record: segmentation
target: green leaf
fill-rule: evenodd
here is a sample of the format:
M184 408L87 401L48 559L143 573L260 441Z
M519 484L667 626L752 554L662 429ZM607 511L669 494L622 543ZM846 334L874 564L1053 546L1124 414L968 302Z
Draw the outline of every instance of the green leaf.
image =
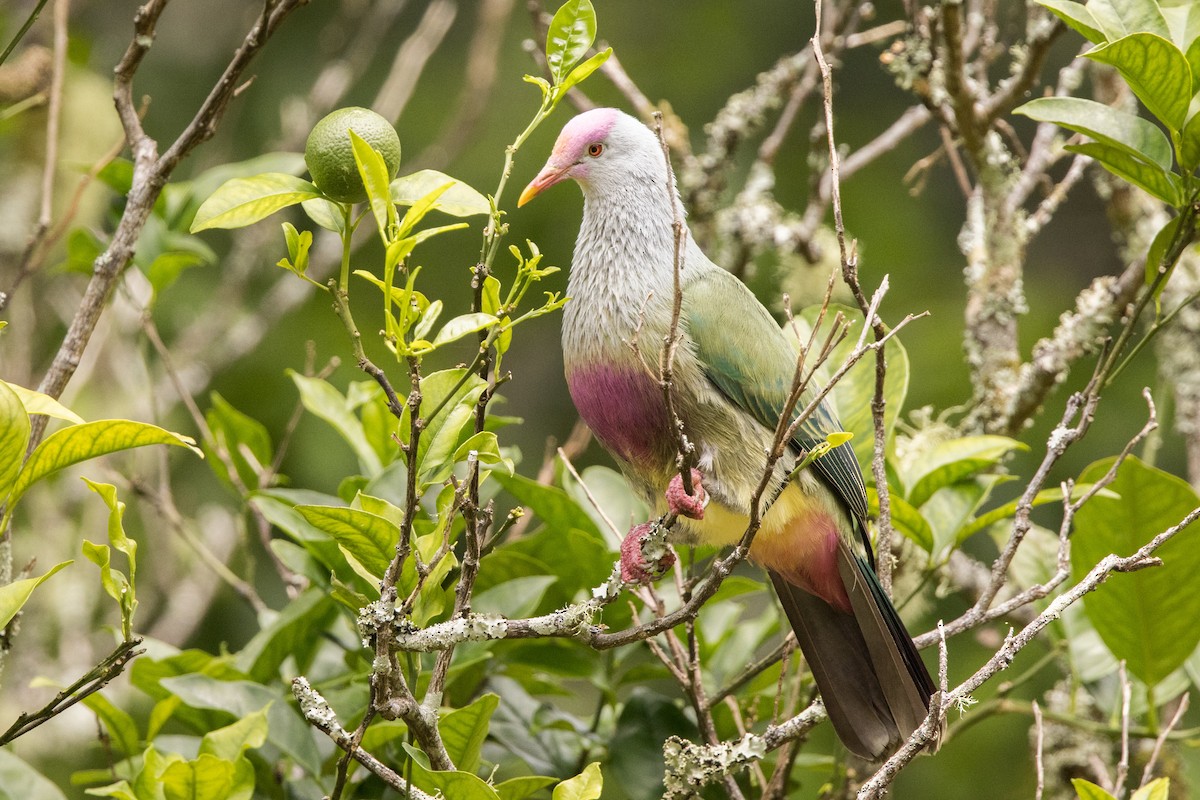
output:
M190 181L174 181L163 190L179 189L186 196L189 203L196 205L222 185L233 178L249 178L265 173L285 173L291 175L299 175L307 169L302 153L274 151L266 153L241 161L220 163L204 171ZM128 175L124 178L127 188L132 184L132 166L130 162Z
M1192 92L1191 72L1185 54L1168 39L1153 33L1137 32L1093 49L1084 55L1090 58L1115 67L1125 79L1134 93L1152 114L1157 117L1170 129L1177 132L1183 128Z
M39 577L17 580L0 587L0 629L7 625L29 599L33 591L43 582L65 567L73 563L73 561L66 561L56 565Z
M495 785L494 787L501 800L525 800L542 789L557 783L556 779L544 776L523 776L509 779Z
M426 338L442 312L444 305L441 300L433 300L425 309L421 311L417 322L412 331L412 335L414 340Z
M175 761L159 776L165 800L229 800L234 791L235 783L235 765L231 762L209 754L203 754L193 761Z
M400 533L398 526L383 517L353 508L330 506L299 505L295 508L311 524L333 537L343 549L357 560L372 575L381 579L394 557Z
M1046 97L1030 101L1015 109L1012 113L1024 115L1041 122L1050 122L1121 149L1131 156L1158 166L1167 172L1173 167L1171 142L1159 127L1143 118L1088 99L1068 97Z
M33 452L19 474L9 502L13 504L35 482L61 469L102 455L154 444L161 444L187 447L202 457L202 452L190 437L169 431L147 423L125 420L101 420L76 425L56 432L45 439Z
M0 800L66 800L65 795L54 783L7 748L1 748L0 753Z
M242 486L251 491L259 489L259 476L271 465L274 455L270 434L263 424L234 407L215 391L210 393L211 406L205 414L206 422L218 447L224 452ZM230 486L234 485L225 460L213 453L209 459L210 465L215 473Z
M1141 188L1148 193L1174 207L1178 207L1182 201L1182 187L1176 175L1156 165L1129 155L1124 150L1099 142L1091 142L1073 145L1067 145L1064 149L1094 158L1109 171Z
M854 365L833 388L828 400L834 414L841 422L843 430L853 434L852 443L857 461L866 468L870 464L874 451L874 422L871 410L875 389L876 364L874 357L868 356ZM909 358L899 339L893 338L884 346L888 369L885 378L884 396L885 402L884 426L889 440L896 421L903 407L909 383ZM851 334L835 347L826 363L810 384L814 389L823 386L854 349L856 336ZM796 327L784 325L784 333L807 347L809 334L820 312L819 307L808 307L796 317ZM862 315L856 310L835 305L828 313L841 312L858 327L862 325Z
M370 208L378 227L382 241L386 246L391 239L391 232L396 219L396 210L390 196L388 168L382 156L354 131L351 127L348 131L356 164L365 188Z
M0 381L17 395L27 414L40 414L66 421L72 424L79 424L85 422L83 418L48 395L14 384ZM4 486L1 478L0 480L0 486Z
M452 188L454 182L452 178L450 182L437 186L415 201L406 212L400 223L399 237L406 237L415 227L434 207L440 197Z
M913 474L905 476L905 484L911 487L907 494L907 499L914 507L920 507L939 489L970 478L992 467L1011 451L1028 448L1016 440L1001 436L984 435L955 438L940 442L921 457Z
M1155 780L1141 787L1132 795L1131 800L1168 800L1169 796L1170 778L1164 777Z
M1073 778L1071 782L1077 793L1080 800L1116 800L1116 798L1104 789L1084 779L1078 778Z
M498 795L493 787L473 773L459 770L447 771L433 771L424 766L410 750L411 766L415 785L429 793L448 799L459 800L498 800Z
M1200 36L1200 6L1190 0L1179 0L1175 2L1168 0L1160 4L1160 10L1166 20L1171 32L1171 39L1183 50L1187 50ZM1193 83L1196 84L1196 74L1193 70Z
M463 429L474 417L474 410L472 405L461 403L438 415L436 432L431 427L429 431L432 435L422 437L418 447L418 457L419 477L422 488L446 480L452 472L454 463L453 454L457 448L459 438Z
M16 485L28 445L31 429L28 413L19 396L8 383L0 382L0 501L7 501L10 509L17 502L15 497L10 498L10 494Z
M1176 215L1167 222L1155 236L1148 250L1145 266L1145 284L1148 288L1158 282L1154 296L1156 307L1156 311L1160 311L1160 298L1174 265L1162 265L1168 249L1178 232L1182 219L1182 215ZM1159 268L1166 266L1166 271L1159 282Z
M307 522L294 506L301 503L318 504L336 503L337 498L317 493L273 489L268 492L261 491L252 495L249 501L270 523L303 547L322 567L323 579L327 580L330 572L335 573L339 579L361 591L369 587L368 583L356 575L337 544L329 535Z
M268 730L267 706L244 716L232 724L205 734L200 745L200 754L209 754L232 762L240 757L246 749L257 749L266 742Z
M137 725L130 714L116 706L100 693L96 692L82 699L83 704L94 712L103 723L116 752L123 757L129 757L140 754L139 736ZM4 784L2 778L0 778L0 785Z
M184 703L193 708L217 710L230 713L237 718L243 718L266 707L268 726L268 740L312 774L319 774L321 757L314 740L312 730L291 703L289 698L260 684L241 680L220 680L205 674L191 673L160 679L161 688L178 696Z
M493 315L480 312L474 312L461 315L448 320L439 331L432 344L436 347L455 341L468 335L485 329L498 322L497 318Z
M323 228L339 234L343 234L345 227L345 213L342 206L323 197L319 197L301 202L303 211L314 223Z
M93 272L95 259L106 249L107 243L88 228L74 228L68 234L66 240L66 259L62 266L66 271L89 275Z
M259 221L276 212L294 204L321 197L314 184L297 177L281 173L266 173L249 178L234 178L223 184L201 205L190 227L191 234L214 228L230 229L244 227Z
M691 738L698 733L695 724L679 706L663 695L649 691L644 686L636 689L623 704L608 749L610 774L616 776L632 800L658 800L664 795L663 778L664 771L663 742L672 736ZM705 609L714 608L710 603Z
M263 624L258 633L237 653L236 662L239 669L255 680L264 683L276 678L283 663L290 658L295 660L297 669L303 671L307 668L321 643L321 638L337 613L335 603L323 588L310 588L288 603L269 623Z
M488 693L481 696L465 707L450 712L439 720L438 727L451 760L461 771L474 772L479 768L482 745L488 734L490 719L499 703L499 696L493 693Z
M929 523L934 533L934 553L940 555L955 544L963 527L968 525L996 485L1007 480L1006 476L994 475L982 475L940 488L921 507L922 514Z
M491 431L482 431L471 436L456 450L453 458L455 462L465 462L471 452L475 452L480 463L491 467L500 466L511 476L514 471L514 466L511 460L504 457L500 450L498 439L495 433Z
M394 179L389 187L392 201L398 205L412 206L436 189L449 185L432 204L431 208L453 216L461 217L490 214L490 205L486 197L467 184L435 170L427 169Z
M486 313L494 315L498 314L501 307L500 291L501 287L500 281L489 273L485 278L482 293L482 299L481 310Z
M325 380L305 376L289 370L289 374L299 389L301 401L307 410L331 425L351 447L358 458L360 467L368 477L378 474L382 468L381 460L367 439L361 422L352 412L346 399L338 390Z
M551 529L563 532L575 528L585 531L598 539L602 539L599 529L587 513L562 490L556 487L544 485L518 474L510 476L495 474L495 479L520 503L531 508Z
M1193 90L1200 86L1200 7L1191 2L1188 22L1191 29L1186 34L1193 36L1179 46L1186 47L1185 56L1191 72Z
M1039 4L1060 18L1063 22L1090 41L1095 44L1100 44L1106 41L1106 37L1093 16L1086 6L1072 0L1036 0Z
M1189 586L1200 569L1200 550L1193 539L1200 526L1194 525L1158 549L1156 555L1164 561L1163 566L1112 576L1095 591L1084 596L1085 608L1102 639L1117 658L1125 660L1131 673L1152 687L1184 663L1200 641L1200 627L1194 623L1200 616L1200 593L1180 589ZM1177 522L1200 503L1200 499L1188 484L1131 456L1123 462L1110 488L1118 497L1094 497L1077 514L1072 538L1071 559L1073 579L1078 580L1107 554L1128 555L1159 533ZM1080 482L1094 482L1108 472L1114 459L1106 459L1089 466L1080 476Z
M1192 97L1189 108L1188 117L1180 136L1179 159L1182 170L1185 174L1191 174L1200 164L1200 94ZM1193 48L1197 53L1197 57L1200 58L1200 38ZM1193 86L1200 86L1200 71L1193 80ZM1200 65L1194 65L1193 70L1200 70Z
M485 613L497 614L509 618L521 618L529 616L536 612L547 590L558 581L558 576L542 574L515 578L475 593L471 606Z
M608 526L601 513L606 514L617 528L616 534L619 539L627 526L650 518L652 512L639 494L631 491L628 483L620 473L606 466L594 465L586 468L581 472L582 483L595 500L597 509L588 498L582 487L567 475L562 477L562 487L575 503L591 517L596 527L603 530Z
M206 266L211 262L203 255L189 251L168 251L155 256L153 260L144 270L147 277L155 294L160 294L173 284L186 269L201 266Z
M956 545L960 544L972 535L1001 521L1013 517L1019 504L1019 500L1013 500L982 514L970 523L959 530L957 537ZM1036 507L1047 503L1062 501L1063 495L1061 488L1040 490L1035 496L1031 506ZM1091 488L1090 484L1076 484L1071 497L1076 498L1081 496L1083 492Z
M164 788L162 784L161 777L172 764L186 762L183 756L173 753L159 753L152 744L143 754L143 763L141 769L134 778L133 793L138 800L165 800Z
M595 11L590 0L567 0L555 13L547 33L546 54L548 66L555 86L561 84L574 66L590 47L595 37L596 25Z
M86 485L101 497L110 511L108 523L108 538L111 548L126 555L129 567L129 577L111 568L109 546L96 546L85 539L83 543L83 554L100 567L102 587L118 603L122 617L122 632L126 642L132 637L132 620L138 604L136 597L136 560L137 542L126 537L122 520L126 505L117 499L115 486L107 484L96 483L84 478Z
M299 232L290 222L284 222L282 225L289 254L289 258L280 260L277 265L295 273L299 276L305 277L309 261L309 252L312 242L312 233L308 231Z
M935 544L934 533L929 523L919 510L894 492L889 492L890 507L892 524L900 533L911 540L927 552L932 552ZM867 492L870 511L873 515L879 513L878 495L875 487L868 487Z
M561 783L555 787L552 796L552 800L596 800L600 797L603 786L603 780L600 768L599 762L591 762L580 774Z
M610 47L595 54L575 67L562 82L560 91L565 92L583 81L599 68L612 55L612 48Z
M1119 18L1125 33L1149 32L1168 39L1171 35L1165 18L1157 0L1090 0L1089 8L1098 5L1106 7Z

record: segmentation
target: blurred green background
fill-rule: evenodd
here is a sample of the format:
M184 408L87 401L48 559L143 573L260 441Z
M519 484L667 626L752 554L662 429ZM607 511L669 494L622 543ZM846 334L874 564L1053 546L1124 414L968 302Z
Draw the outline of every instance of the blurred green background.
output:
M157 300L152 314L168 344L196 335L188 364L202 409L213 390L266 425L278 441L295 406L295 387L284 370L304 368L308 343L316 341L316 365L341 357L334 383L360 379L327 299L307 290L273 291L285 274L273 265L284 252L276 216L251 231L204 234L221 258L217 265L189 270ZM942 144L930 125L843 185L845 223L858 244L863 282L870 291L887 274L892 288L882 308L887 322L928 310L902 337L912 363L908 407L954 408L970 398L970 384L962 356L963 257L955 241L964 216L964 200L944 160L933 167L917 192L904 174ZM705 127L731 94L751 86L757 74L805 45L813 31L812 8L792 0L595 0L600 34L647 97L666 104L689 126L693 148L703 147ZM426 13L429 2L404 2L373 50L357 51L359 21L372 3L315 1L291 17L257 60L217 133L178 169L176 181L284 146L299 151L307 128L294 123L316 78L336 59L367 63L336 105L371 105L398 49ZM430 57L396 123L405 153L400 174L429 165L489 193L496 187L506 147L537 108L538 92L520 77L538 69L524 46L534 33L530 12L517 0L506 22L493 87L477 96L462 97L481 2L445 3L455 14L443 42ZM162 144L175 137L217 77L258 8L241 0L177 0L163 15L156 40L135 81L135 95L150 97L145 129ZM111 71L130 39L135 2L80 0L72 5L68 114L63 131L64 188L120 134L111 103ZM1021 323L1026 353L1094 276L1120 270L1099 198L1086 180L1030 249L1024 283L1030 308ZM942 757L917 761L897 786L896 797L985 798L1032 796L1033 778L1026 717L992 717L954 741ZM506 412L526 419L506 436L523 451L522 473L535 474L549 438L562 442L576 420L562 377L557 314L529 323L504 361L514 378L502 389ZM0 367L9 381L36 386L60 340L87 277L53 266L22 285L11 307L11 326L0 339ZM536 241L547 263L565 267L545 288L563 291L581 207L578 189L567 185L517 211L514 197L540 167L571 107L566 103L521 149L505 198L511 242ZM837 139L851 150L873 139L913 102L879 63L885 43L853 49L835 69ZM44 109L0 122L0 249L11 264L35 213ZM1088 439L1061 462L1050 485L1123 446L1146 418L1140 388L1157 385L1151 360L1142 360L1109 392ZM63 399L84 416L151 416L134 386L144 379L136 365L113 362L98 343L101 353L75 380ZM479 251L479 222L473 228L433 240L418 251L428 291L458 314L469 306L469 269ZM333 492L354 458L320 422L305 418L282 469L293 485ZM788 208L802 209L809 188L808 138L820 109L806 104L778 159L776 196ZM229 595L183 645L238 648L254 631L247 607ZM206 505L226 497L205 464L174 455L172 468L191 491L180 497L183 513L201 516ZM1087 379L1081 371L1053 394L1044 418L1022 438L1034 447L1010 466L1018 474L1029 471L1069 389ZM781 284L795 280L796 261L763 257L752 281L766 304L777 308ZM74 554L75 544L49 534L43 541L19 543L20 556L48 564ZM112 194L95 189L78 222L100 230L111 223ZM961 637L955 643L953 682L975 668L989 652ZM599 74L584 86L592 102L630 108L621 93ZM252 251L249 266L228 263L238 237L252 235L273 245ZM1158 466L1183 475L1182 448L1164 432ZM136 315L112 309L99 337L115 336L136 327ZM33 4L22 0L0 9L6 40ZM1080 42L1069 34L1056 44L1045 75L1072 58ZM7 689L45 670L18 657L6 675ZM1024 23L1022 4L1002 3L995 9L1015 31ZM470 130L449 131L463 102L479 109ZM468 359L473 346L464 339L432 368ZM164 425L191 432L192 422L176 405ZM206 326L207 316L227 313L240 303L235 325ZM364 329L369 354L382 365L391 358ZM48 11L26 42L48 43ZM233 268L250 276L232 297L226 277ZM367 241L356 258L368 263L379 256L377 241ZM463 136L461 149L447 157L442 147L452 132ZM749 167L757 142L739 150L741 172ZM593 445L580 465L610 461ZM19 692L0 704L4 710L24 708ZM45 754L36 734L22 752ZM1041 655L1035 646L1019 656L1028 665ZM875 23L900 13L884 3ZM502 276L513 272L506 255L497 262ZM235 359L205 356L245 348ZM1029 134L1027 120L1013 119L1018 134ZM269 322L255 332L256 313ZM793 297L799 307L817 298ZM329 260L314 269L328 275ZM156 551L151 530L146 552Z

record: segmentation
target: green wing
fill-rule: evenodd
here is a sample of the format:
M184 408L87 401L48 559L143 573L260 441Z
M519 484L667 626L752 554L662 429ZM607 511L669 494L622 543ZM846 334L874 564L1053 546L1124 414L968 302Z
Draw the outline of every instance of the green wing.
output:
M697 355L706 368L708 377L731 402L748 412L763 425L774 428L785 406L796 366L797 351L767 311L740 280L724 270L716 269L705 273L684 287L682 315L688 336L694 343ZM858 520L865 521L868 511L863 476L851 445L847 441L815 461L813 465ZM844 430L824 401L798 428L792 442L806 451L823 442L828 434ZM794 412L798 416L813 394L807 391Z

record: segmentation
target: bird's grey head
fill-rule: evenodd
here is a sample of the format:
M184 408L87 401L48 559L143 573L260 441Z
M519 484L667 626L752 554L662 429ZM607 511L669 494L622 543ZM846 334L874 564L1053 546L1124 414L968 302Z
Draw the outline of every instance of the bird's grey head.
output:
M607 194L624 190L635 184L663 184L666 173L661 147L654 133L634 117L612 108L601 108L588 111L573 118L564 127L545 166L521 194L518 205L523 205L545 189L568 178L579 183L585 194Z

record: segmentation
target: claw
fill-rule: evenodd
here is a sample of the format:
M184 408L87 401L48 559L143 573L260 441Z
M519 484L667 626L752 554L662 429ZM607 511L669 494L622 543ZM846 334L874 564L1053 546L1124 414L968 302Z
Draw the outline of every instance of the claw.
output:
M691 481L693 489L693 494L689 495L685 490L681 476L677 474L672 477L665 494L669 510L677 515L699 520L704 518L704 510L708 503L709 497L702 484L703 476L699 470L692 468L691 473Z
M620 561L622 580L629 583L648 583L675 563L675 555L668 546L663 556L656 562L648 562L643 555L642 550L643 539L653 531L655 523L648 522L632 527L623 540L620 548L621 556Z

